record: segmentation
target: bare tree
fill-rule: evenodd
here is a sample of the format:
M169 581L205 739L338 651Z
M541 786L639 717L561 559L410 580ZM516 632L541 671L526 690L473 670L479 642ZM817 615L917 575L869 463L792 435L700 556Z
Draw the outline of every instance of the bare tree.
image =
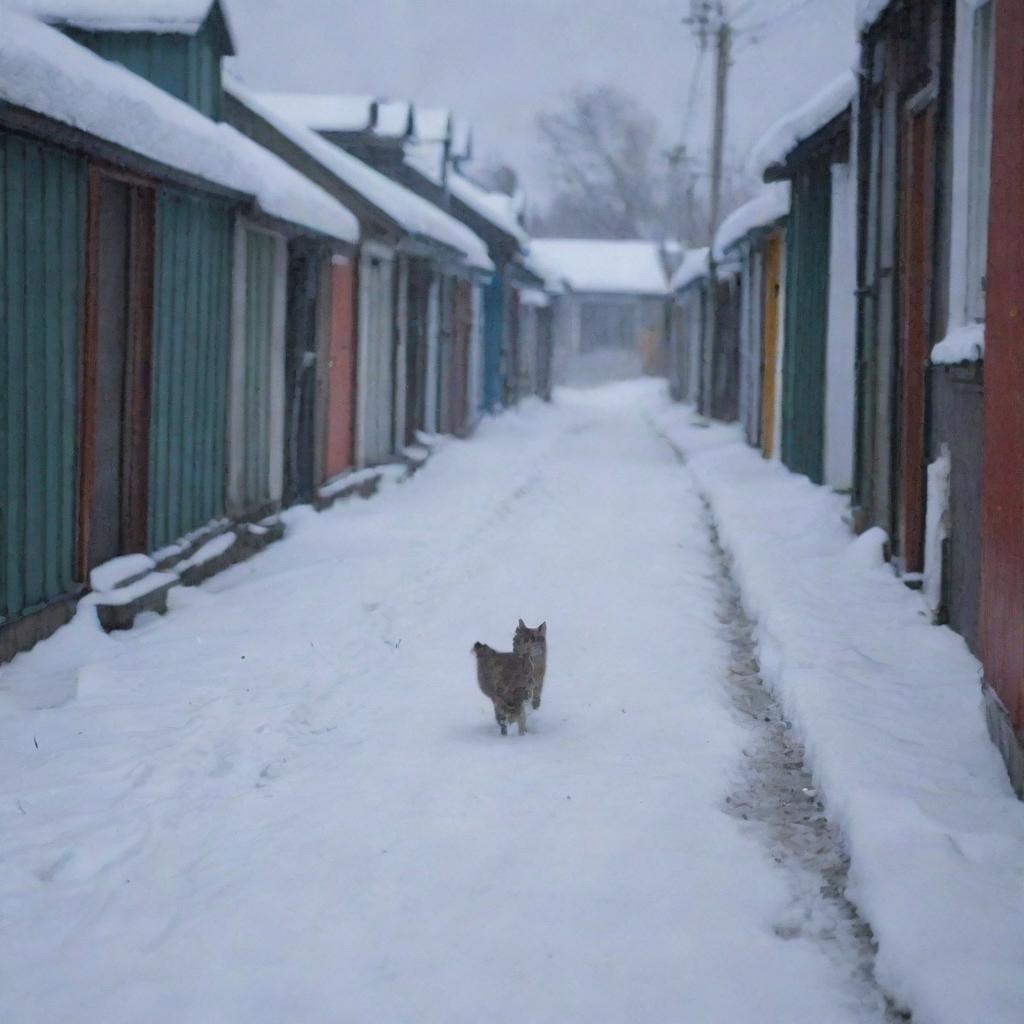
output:
M604 85L572 93L561 110L540 115L536 122L546 151L554 194L547 208L531 217L530 228L536 235L617 238L677 239L694 244L708 241L708 177L706 157L688 154L684 148L662 146L656 120L632 98L611 86ZM744 198L748 187L741 175L727 173L722 192L727 203Z

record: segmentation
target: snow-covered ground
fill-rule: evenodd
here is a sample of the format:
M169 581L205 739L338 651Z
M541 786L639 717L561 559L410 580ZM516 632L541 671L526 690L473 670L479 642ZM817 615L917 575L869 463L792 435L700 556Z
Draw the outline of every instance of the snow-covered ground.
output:
M795 874L734 808L765 736L737 714L732 675L738 653L722 617L722 568L695 478L650 424L690 430L656 384L635 381L590 392L560 392L554 409L535 403L486 423L472 441L446 443L413 480L322 514L292 510L286 540L199 588L171 592L172 612L118 636L100 634L88 608L69 627L0 671L0 1019L6 1024L180 1022L566 1022L846 1024L881 1020L879 994L818 933L793 925ZM499 737L491 709L476 689L470 646L476 639L507 649L519 617L534 625L546 619L551 647L543 703L526 736ZM951 859L982 865L1015 853L1021 815L996 787L994 769L971 749L959 752L960 775L937 765L934 800L952 786L1004 820L1004 833L963 833L930 863L939 899ZM916 933L922 960L942 946L927 915L905 920L891 947ZM706 487L714 461L737 465L729 434L699 472ZM997 981L1007 1007L1022 989L974 973L971 994ZM877 881L853 851L859 897ZM874 737L872 755L883 756L889 734ZM889 957L887 981L907 964ZM739 525L722 533L729 549ZM905 754L914 738L895 737Z

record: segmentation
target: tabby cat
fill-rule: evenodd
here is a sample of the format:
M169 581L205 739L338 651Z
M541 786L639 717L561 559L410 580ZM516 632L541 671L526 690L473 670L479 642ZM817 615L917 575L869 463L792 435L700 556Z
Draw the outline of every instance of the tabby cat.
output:
M539 709L546 668L547 645L546 640L546 622L542 622L537 628L530 628L520 619L513 639L513 649L514 653L530 655L533 665L533 675L530 698L533 709Z
M526 732L526 705L531 696L533 681L533 664L529 655L511 652L499 652L482 643L478 642L473 645L472 652L476 657L478 685L485 696L493 702L496 720L503 735L507 735L507 726L510 721L516 721L520 736Z

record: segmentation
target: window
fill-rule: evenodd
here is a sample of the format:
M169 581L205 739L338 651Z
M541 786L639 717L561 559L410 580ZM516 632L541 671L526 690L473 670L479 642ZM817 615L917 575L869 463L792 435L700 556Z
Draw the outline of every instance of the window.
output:
M985 296L991 157L993 77L994 73L994 37L993 28L995 0L990 0L974 12L972 37L971 96L968 230L966 314L969 320L983 320L985 315Z

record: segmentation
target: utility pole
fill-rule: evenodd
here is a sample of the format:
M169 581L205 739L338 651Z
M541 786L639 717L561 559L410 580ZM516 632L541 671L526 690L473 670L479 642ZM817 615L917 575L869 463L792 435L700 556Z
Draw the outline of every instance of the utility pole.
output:
M713 39L715 52L715 87L712 132L712 150L709 229L710 238L706 316L706 326L701 362L701 377L697 409L703 414L710 416L713 387L713 358L718 334L717 313L717 285L714 249L714 237L719 225L721 203L728 88L733 32L725 0L691 0L691 16L685 21L693 27L703 51Z

